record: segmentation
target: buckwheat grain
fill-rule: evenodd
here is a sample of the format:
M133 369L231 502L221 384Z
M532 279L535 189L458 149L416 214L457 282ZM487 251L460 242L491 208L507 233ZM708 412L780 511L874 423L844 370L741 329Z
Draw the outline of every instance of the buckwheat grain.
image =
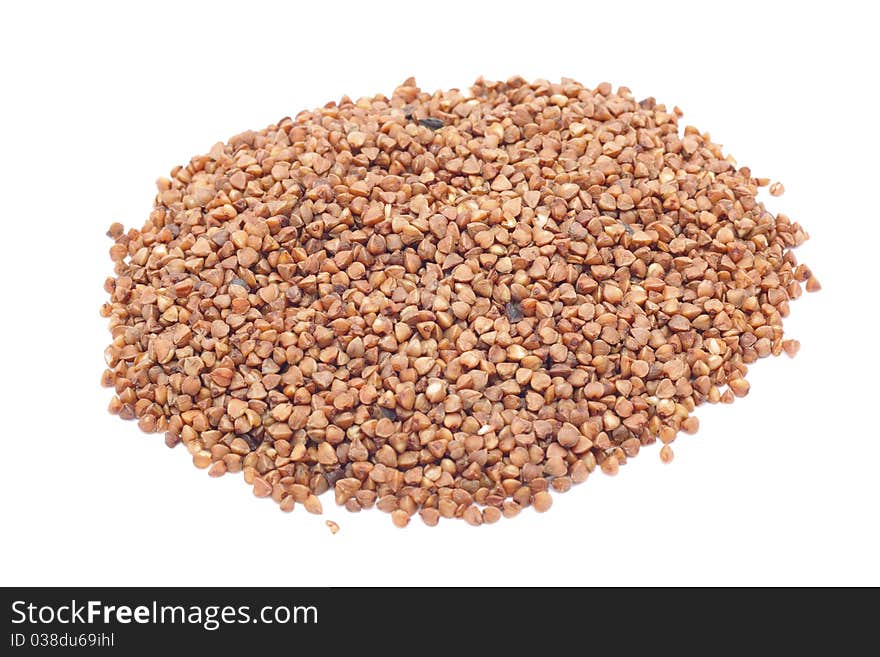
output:
M240 472L256 497L270 497L285 511L322 512L320 494L333 488L336 502L354 512L378 506L402 528L416 512L429 527L443 518L462 518L471 525L491 524L530 505L542 513L552 506L551 490L564 492L598 468L610 476L659 437L663 462L672 461L671 441L698 428L694 410L702 403L730 402L749 393L748 366L763 356L796 353L798 341L783 339L782 321L801 289L820 290L817 278L791 253L808 235L784 214L770 214L756 195L770 181L756 178L695 127L679 127L680 111L604 83L592 90L568 79L555 83L514 78L504 82L477 81L470 96L456 90L424 93L409 79L389 96L341 100L259 130L240 133L159 180L154 208L140 230L110 225L115 276L105 282L111 338L102 383L115 391L108 410L186 447L195 465L215 477Z

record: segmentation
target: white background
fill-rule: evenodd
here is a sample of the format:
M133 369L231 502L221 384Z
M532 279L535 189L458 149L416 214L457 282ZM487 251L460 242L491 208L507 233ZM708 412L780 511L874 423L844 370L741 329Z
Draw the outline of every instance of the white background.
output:
M878 425L878 110L876 18L866 14L869 3L809 3L535 2L267 3L266 2L4 3L0 16L0 184L2 191L0 435L3 449L0 479L0 585L423 585L880 584L880 431ZM785 182L786 195L763 200L805 225L812 238L797 254L818 274L824 290L793 302L785 333L803 342L799 356L762 360L750 371L751 394L733 405L699 408L700 432L675 441L675 463L663 466L654 445L611 478L596 473L540 515L528 510L512 520L475 529L459 521L397 530L381 511L349 514L324 497L325 516L280 513L270 501L255 499L237 475L214 480L192 466L188 454L106 413L110 392L98 386L109 334L99 314L105 277L112 273L105 230L114 219L139 228L150 211L156 178L230 136L338 98L389 92L411 74L427 89L469 86L479 75L501 80L515 74L531 78L572 77L591 86L605 80L685 110L684 122L706 130L754 174ZM343 528L333 536L323 522L329 517Z

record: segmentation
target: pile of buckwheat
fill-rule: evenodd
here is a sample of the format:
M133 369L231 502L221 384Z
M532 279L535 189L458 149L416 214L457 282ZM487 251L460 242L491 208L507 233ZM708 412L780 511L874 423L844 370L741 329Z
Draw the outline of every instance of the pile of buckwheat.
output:
M797 352L798 341L782 339L789 301L820 284L790 251L808 236L783 214L772 215L755 196L770 180L756 179L695 128L678 129L679 111L603 83L593 90L567 79L557 84L516 78L503 82L477 81L470 96L456 90L427 94L408 80L389 97L348 99L233 137L160 179L154 209L141 230L110 226L115 276L106 281L111 340L103 383L116 389L109 410L188 448L195 465L213 476L241 472L257 497L272 497L284 511L322 512L318 495L334 488L336 501L352 512L377 506L403 527L417 511L427 525L458 516L474 526L513 516L527 506L546 512L552 495L585 480L596 467L610 475L659 437L662 461L669 462L676 433L697 431L696 405L729 401L748 393L747 366L763 356Z

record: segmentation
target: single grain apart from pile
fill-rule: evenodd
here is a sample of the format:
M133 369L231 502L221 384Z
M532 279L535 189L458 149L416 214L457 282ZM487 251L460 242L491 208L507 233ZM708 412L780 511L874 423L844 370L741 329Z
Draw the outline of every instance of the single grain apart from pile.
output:
M428 526L455 516L475 526L515 515L524 507L550 510L553 491L564 492L599 468L610 475L659 437L663 462L670 462L676 432L698 430L693 411L700 402L729 402L748 393L747 366L760 357L796 352L797 341L783 341L782 320L802 288L819 289L818 281L790 250L808 237L798 224L768 211L755 195L769 180L754 178L695 128L678 129L679 112L604 83L591 90L573 81L528 83L518 77L505 82L477 81L470 96L456 90L426 94L409 79L391 95L332 103L256 132L243 132L159 180L155 207L141 230L110 226L115 276L105 283L111 300L102 309L112 332L103 383L116 389L109 409L149 432L164 432L169 446L182 442L197 465L213 476L241 472L256 496L273 498L284 511L321 512L320 494L334 488L336 502L352 511L378 506L401 528L418 512Z

